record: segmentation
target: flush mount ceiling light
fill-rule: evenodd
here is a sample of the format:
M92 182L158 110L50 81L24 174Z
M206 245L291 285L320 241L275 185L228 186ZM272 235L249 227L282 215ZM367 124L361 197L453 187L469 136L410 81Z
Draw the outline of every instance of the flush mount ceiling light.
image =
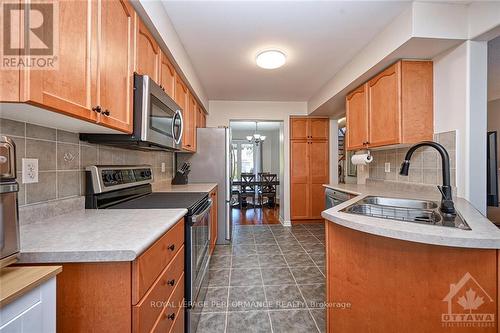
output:
M286 61L286 55L282 51L276 50L267 50L259 53L256 58L256 62L259 67L266 69L275 69L280 67L284 65Z

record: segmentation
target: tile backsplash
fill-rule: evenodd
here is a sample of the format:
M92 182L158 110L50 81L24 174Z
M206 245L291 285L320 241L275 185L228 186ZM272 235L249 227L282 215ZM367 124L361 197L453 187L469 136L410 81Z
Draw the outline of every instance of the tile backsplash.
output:
M408 176L399 176L399 169L402 162L409 147L370 151L375 159L369 166L369 179L378 180L385 180L408 183L426 184L433 185L442 184L442 176L441 159L437 151L430 147L423 147L415 151L412 157ZM434 135L434 140L445 147L450 157L451 173L451 185L456 187L456 131L440 133ZM385 172L385 162L390 163L390 172Z
M146 164L154 166L155 181L166 180L172 178L173 160L173 154L169 152L153 152L130 150L91 144L79 140L79 134L56 129L40 126L34 124L21 122L0 118L0 135L6 135L12 138L16 145L17 178L20 185L19 200L20 206L53 201L84 195L85 187L84 171L86 166L97 164L109 164L113 165L128 164ZM39 183L29 184L22 184L22 158L38 158L39 176ZM161 172L161 162L165 163L166 172Z

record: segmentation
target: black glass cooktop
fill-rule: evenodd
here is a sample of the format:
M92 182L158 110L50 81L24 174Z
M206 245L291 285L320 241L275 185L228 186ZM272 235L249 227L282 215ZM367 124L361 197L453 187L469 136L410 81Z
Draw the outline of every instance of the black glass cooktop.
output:
M189 211L193 210L196 207L206 201L208 194L203 192L154 192L149 194L107 207L110 209L166 209L185 208Z

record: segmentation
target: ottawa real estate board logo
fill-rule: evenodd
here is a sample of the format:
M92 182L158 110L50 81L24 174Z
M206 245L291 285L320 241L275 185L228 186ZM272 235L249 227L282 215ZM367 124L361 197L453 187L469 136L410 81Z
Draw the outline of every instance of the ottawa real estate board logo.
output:
M495 327L495 301L468 271L457 283L450 284L450 288L448 293L443 300L447 305L447 312L441 315L442 327L463 327L467 328L480 327Z
M0 8L0 14L2 30L0 43L1 47L0 62L0 69L11 70L27 68L31 68L39 70L53 70L58 68L59 36L58 24L59 20L59 9L58 2L49 2L33 1L28 4L26 3L2 1Z

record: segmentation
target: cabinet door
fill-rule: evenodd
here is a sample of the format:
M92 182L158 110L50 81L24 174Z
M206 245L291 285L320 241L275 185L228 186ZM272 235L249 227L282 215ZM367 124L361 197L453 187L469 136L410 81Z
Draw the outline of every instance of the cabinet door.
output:
M291 130L290 138L293 140L303 140L308 139L309 134L308 133L308 119L306 118L290 118L290 132Z
M98 49L99 60L98 65L98 97L97 104L101 106L102 112L99 116L99 122L111 127L130 133L132 132L133 106L132 98L133 88L133 52L134 48L133 27L133 10L129 2L124 0L117 1L99 1L100 9L99 29L100 35Z
M186 86L180 77L177 76L176 79L175 96L175 100L182 110L183 120L182 149L189 149L188 145L190 145L189 138L189 127L188 125L190 121L189 118L189 92Z
M329 136L329 119L327 118L310 118L309 121L309 138L315 140L328 140Z
M204 122L204 112L202 108L198 105L197 108L197 128L203 128L205 127Z
M136 67L135 71L139 74L143 75L147 75L160 85L159 78L160 49L157 43L147 28L137 14L135 15L136 33Z
M194 97L190 92L189 95L189 107L188 111L189 115L188 117L189 123L187 124L190 131L186 134L189 136L188 141L188 145L186 145L187 148L192 151L196 151L196 139L197 117L197 109L198 105L195 98Z
M290 142L290 154L291 168L290 172L291 182L291 191L290 195L291 205L291 219L301 219L308 218L310 213L309 205L310 207L309 192L310 188L309 183L310 183L309 178L310 174L309 169L309 142L305 140L294 140Z
M91 11L93 7L91 1L59 1L59 17L54 19L59 20L59 45L58 68L53 70L29 70L21 71L21 86L25 87L23 96L21 96L21 101L32 101L62 113L86 120L95 121L98 115L93 111L92 88L96 88L93 82L91 69L95 70L95 64L90 62L95 59L96 50L92 48L93 37L91 33L96 33L97 15Z
M346 96L346 123L347 149L350 150L359 149L363 148L368 140L368 101L367 84L364 84Z
M401 90L400 69L401 63L399 62L388 68L368 82L369 102L369 147L396 144L400 142L401 134Z
M325 201L323 184L329 183L329 145L328 141L311 141L309 144L309 159L310 181L310 218L317 219L321 219L321 213L325 208Z
M175 81L176 73L175 69L165 54L161 52L160 75L160 84L166 93L173 99L175 96L174 92L175 88Z

